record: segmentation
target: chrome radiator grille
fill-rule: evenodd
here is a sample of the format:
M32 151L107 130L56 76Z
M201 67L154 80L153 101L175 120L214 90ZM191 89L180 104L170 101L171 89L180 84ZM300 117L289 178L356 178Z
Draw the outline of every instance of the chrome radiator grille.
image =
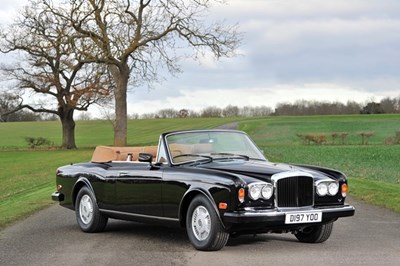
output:
M308 176L293 176L291 177L284 178L277 180L276 187L276 199L277 207L296 207L309 206L313 205L314 189L314 185L313 178Z

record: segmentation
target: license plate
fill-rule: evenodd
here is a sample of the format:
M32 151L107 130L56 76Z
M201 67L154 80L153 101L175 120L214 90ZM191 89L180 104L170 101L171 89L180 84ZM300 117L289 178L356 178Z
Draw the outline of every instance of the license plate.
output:
M285 216L285 224L289 224L306 223L312 223L321 222L322 220L322 212L318 211L314 211L316 212L305 212L291 213L287 213Z

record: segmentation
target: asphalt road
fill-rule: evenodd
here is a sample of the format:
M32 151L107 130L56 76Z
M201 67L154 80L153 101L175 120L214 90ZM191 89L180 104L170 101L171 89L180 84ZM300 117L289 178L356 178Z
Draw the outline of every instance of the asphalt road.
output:
M110 220L104 233L90 234L81 232L76 223L74 212L55 205L32 216L0 232L0 266L23 265L175 265L294 265L400 265L400 215L384 209L364 204L354 200L348 201L356 207L356 216L349 218L344 218L337 221L334 226L334 230L329 240L321 244L306 244L298 242L295 237L289 234L278 235L270 234L251 236L243 236L229 240L228 245L219 252L200 252L193 249L188 241L185 230L176 228L168 228L114 220Z

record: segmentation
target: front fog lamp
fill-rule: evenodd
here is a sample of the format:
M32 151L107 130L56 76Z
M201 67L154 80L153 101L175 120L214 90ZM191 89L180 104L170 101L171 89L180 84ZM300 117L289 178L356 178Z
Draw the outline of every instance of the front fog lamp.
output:
M261 194L264 199L270 199L272 197L273 191L273 186L270 184L266 184L268 185L263 186L261 190Z
M325 183L319 183L317 186L317 193L319 196L323 196L327 195L328 191L328 185Z
M329 195L333 196L337 194L339 189L339 185L335 182L331 183L328 186L328 191Z

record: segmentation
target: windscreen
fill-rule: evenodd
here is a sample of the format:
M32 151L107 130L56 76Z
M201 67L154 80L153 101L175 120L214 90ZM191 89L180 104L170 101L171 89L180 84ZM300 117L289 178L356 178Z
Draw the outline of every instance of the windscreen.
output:
M217 158L222 156L231 155L244 156L253 159L265 160L264 156L252 141L246 134L238 132L210 131L211 132L206 131L202 132L194 131L193 132L175 133L167 136L166 139L171 157L173 163L180 163L186 161L200 159L203 155L203 159L208 157Z

